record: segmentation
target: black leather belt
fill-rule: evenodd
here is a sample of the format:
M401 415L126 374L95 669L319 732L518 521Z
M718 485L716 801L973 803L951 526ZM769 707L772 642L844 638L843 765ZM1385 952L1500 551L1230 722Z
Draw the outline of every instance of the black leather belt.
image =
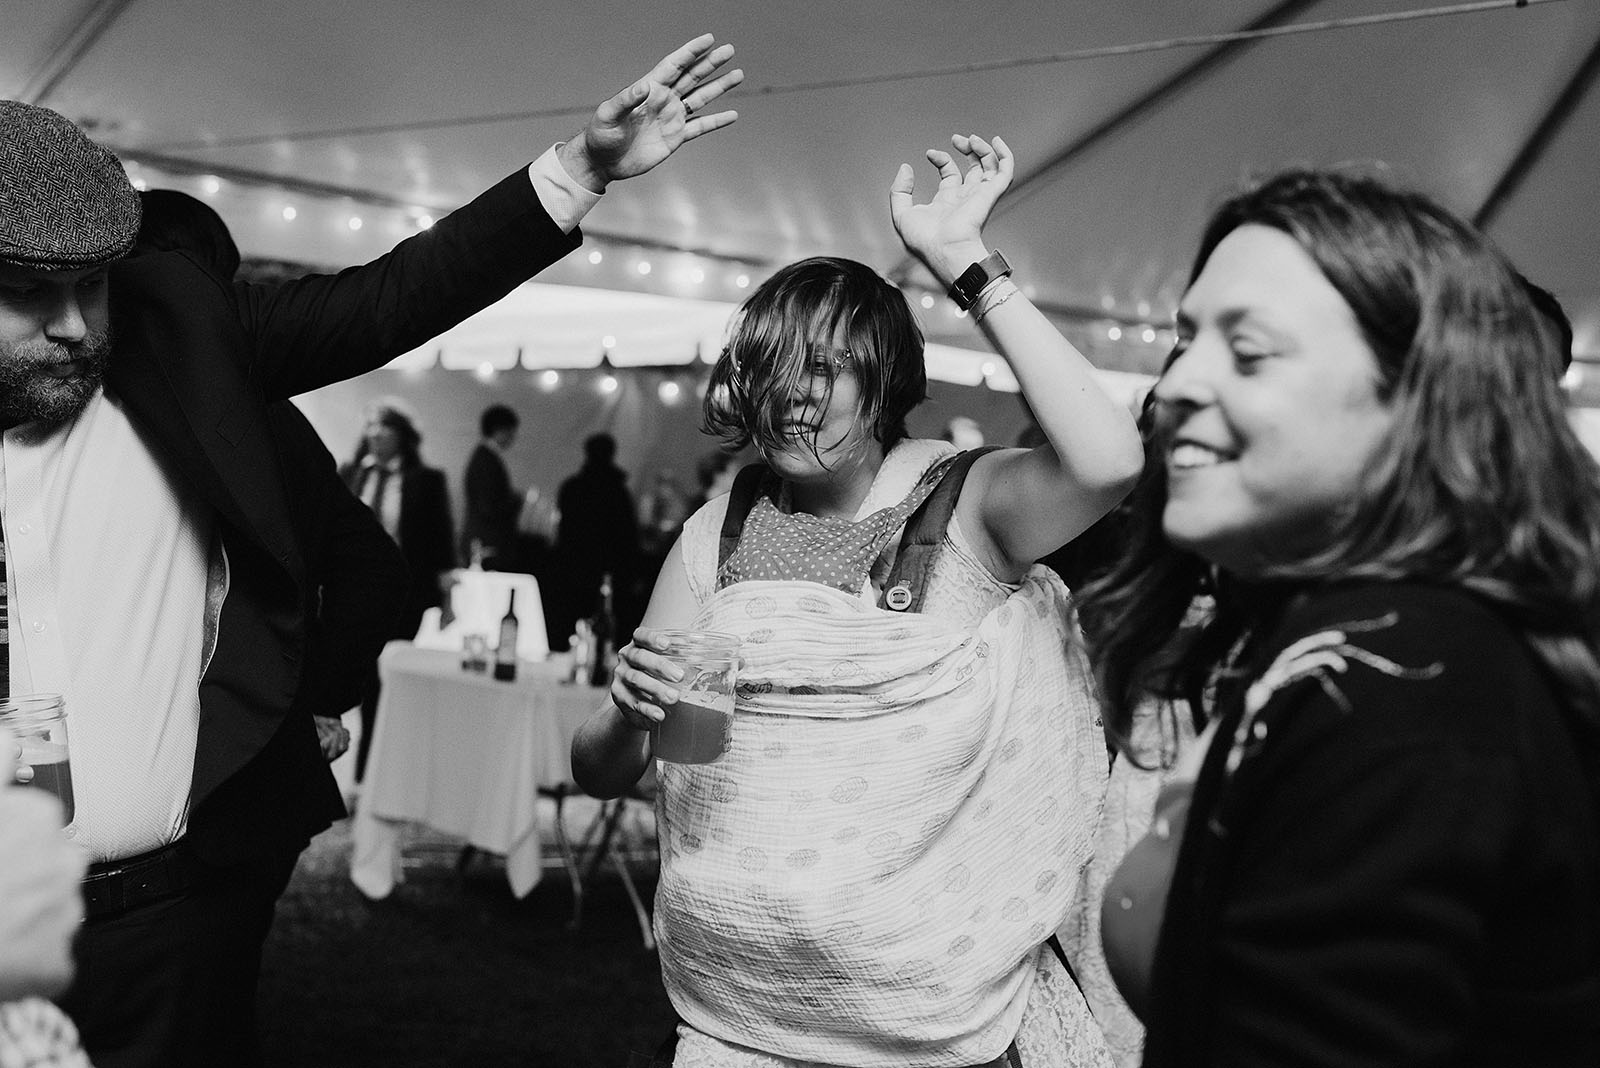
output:
M93 920L118 915L147 904L182 894L194 883L195 866L182 839L159 849L121 860L92 864L82 883L86 919Z

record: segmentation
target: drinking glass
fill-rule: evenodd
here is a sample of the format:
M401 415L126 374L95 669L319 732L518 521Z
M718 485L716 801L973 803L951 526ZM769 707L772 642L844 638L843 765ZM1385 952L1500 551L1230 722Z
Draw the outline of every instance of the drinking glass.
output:
M60 694L40 693L13 696L0 701L0 721L15 737L21 748L19 764L31 769L31 780L18 784L43 789L57 797L63 805L66 823L71 823L75 813L64 701Z
M683 669L684 677L677 685L681 700L664 709L665 719L652 730L654 755L661 760L685 764L703 764L717 761L726 753L734 712L734 694L738 671L740 641L736 636L710 631L671 630L660 632L668 650L663 655Z

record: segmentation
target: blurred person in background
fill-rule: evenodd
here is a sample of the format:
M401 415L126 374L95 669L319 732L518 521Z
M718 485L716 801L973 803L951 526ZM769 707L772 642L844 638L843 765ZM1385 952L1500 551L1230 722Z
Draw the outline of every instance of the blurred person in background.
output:
M515 441L520 422L516 412L504 404L495 404L485 409L480 418L481 439L471 453L464 474L464 503L460 559L489 570L526 571L526 563L519 552L518 523L524 503L523 496L514 489L504 457Z
M400 611L395 614L385 640L414 638L427 609L444 605L457 557L445 473L422 462L420 449L422 438L412 414L394 397L374 401L367 409L365 429L353 459L340 472L346 484L375 517L402 558L408 579ZM379 690L375 658L366 668L367 685L360 701L361 727L355 770L356 782L364 778Z
M583 442L584 459L580 469L561 484L557 496L556 562L561 576L561 604L556 635L570 636L577 620L594 612L604 575L611 574L618 634L628 634L640 615L639 599L632 586L639 569L640 540L634 502L627 484L627 475L615 462L617 443L612 435L603 432L590 435Z

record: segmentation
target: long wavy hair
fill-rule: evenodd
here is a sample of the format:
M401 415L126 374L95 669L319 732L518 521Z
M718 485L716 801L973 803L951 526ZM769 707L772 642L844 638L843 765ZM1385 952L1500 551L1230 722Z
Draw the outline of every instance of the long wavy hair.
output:
M1245 581L1168 542L1161 527L1168 489L1153 396L1140 417L1146 448L1145 470L1122 511L1124 551L1109 573L1082 591L1082 611L1107 709L1108 732L1127 752L1134 708L1148 696L1187 699L1198 724L1219 671L1284 587L1344 580L1409 580L1461 587L1493 604L1517 628L1547 670L1582 737L1600 743L1600 470L1571 427L1558 380L1563 363L1558 325L1534 306L1520 277L1479 232L1427 198L1351 171L1295 170L1273 176L1225 201L1206 227L1190 278L1191 285L1219 243L1242 224L1269 226L1297 240L1351 309L1378 363L1378 391L1397 415L1349 509L1331 517L1332 535L1319 550Z
M422 437L414 418L397 399L380 399L369 404L364 411L363 432L359 440L352 463L358 466L371 451L364 428L374 421L393 430L397 435L401 470L411 470L422 465L420 450Z
M783 430L793 395L809 387L814 374L825 379L825 402L832 394L832 363L814 358L817 346L830 347L837 328L843 323L849 358L861 388L861 418L886 449L907 436L905 417L927 394L923 335L903 294L865 264L843 258L815 257L785 266L763 283L740 308L730 326L729 339L712 371L703 408L702 428L736 450L753 442L764 452L781 450L795 443L797 434ZM816 453L815 433L798 439Z

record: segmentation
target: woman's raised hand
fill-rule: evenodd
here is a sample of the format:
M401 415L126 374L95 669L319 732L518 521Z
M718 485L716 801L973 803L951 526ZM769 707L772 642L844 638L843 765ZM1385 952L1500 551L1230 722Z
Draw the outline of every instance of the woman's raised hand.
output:
M639 730L650 730L665 718L664 707L677 703L680 694L675 685L683 680L684 670L663 655L669 647L660 641L657 630L642 628L635 631L633 641L620 650L610 689L611 699L628 725Z
M1010 185L1014 170L1013 153L999 136L991 142L975 135L954 135L951 140L956 153L972 161L964 176L956 157L939 149L929 149L925 156L939 171L939 185L931 201L916 205L913 198L915 179L911 165L902 164L890 188L891 219L907 250L927 266L942 283L948 286L967 266L988 254L982 239L982 228L999 198Z

